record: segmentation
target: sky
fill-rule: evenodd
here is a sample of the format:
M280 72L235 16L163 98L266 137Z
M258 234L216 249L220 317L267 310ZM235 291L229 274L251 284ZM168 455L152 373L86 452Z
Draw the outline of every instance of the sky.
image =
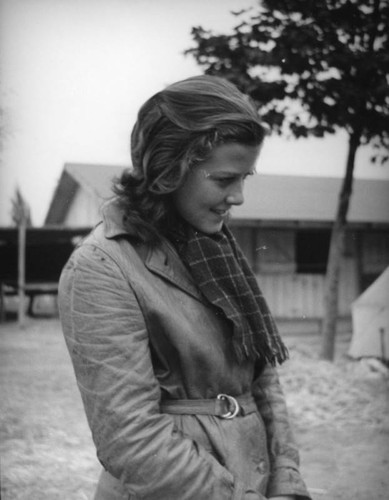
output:
M231 12L256 4L256 0L0 0L0 81L2 120L2 142L0 162L0 227L10 223L11 199L17 186L31 207L33 225L42 225L65 162L108 164L130 166L129 137L139 108L150 96L172 82L201 73L193 58L182 53L192 46L191 28L199 25L219 33L228 32L238 22ZM343 176L347 151L347 137L340 134L324 140L293 141L277 138L269 138L259 159L258 170L262 173ZM389 167L371 165L368 152L363 149L357 156L356 177L389 178Z

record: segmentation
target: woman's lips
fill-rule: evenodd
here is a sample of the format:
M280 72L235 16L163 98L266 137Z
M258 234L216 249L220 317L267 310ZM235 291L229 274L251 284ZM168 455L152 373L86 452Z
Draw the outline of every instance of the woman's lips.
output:
M228 215L229 211L229 209L212 209L211 211L215 213L221 217L224 217Z

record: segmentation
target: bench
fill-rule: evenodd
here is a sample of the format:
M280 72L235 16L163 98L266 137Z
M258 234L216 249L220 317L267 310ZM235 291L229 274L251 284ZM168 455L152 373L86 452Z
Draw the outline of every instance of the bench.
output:
M26 283L24 287L24 291L25 295L29 297L29 303L27 313L28 315L33 316L33 304L35 296L40 295L56 295L58 292L58 282L41 283L43 282L37 282L35 283ZM19 287L17 283L9 281L5 282L0 282L0 322L3 322L5 319L5 297L18 295L19 291Z

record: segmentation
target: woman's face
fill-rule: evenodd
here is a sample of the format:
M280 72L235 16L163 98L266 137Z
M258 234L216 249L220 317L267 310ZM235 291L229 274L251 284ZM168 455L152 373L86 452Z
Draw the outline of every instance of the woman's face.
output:
M244 202L243 191L244 180L255 172L255 166L260 150L260 146L248 146L236 143L229 143L215 147L209 159L200 164L189 172L183 184L173 195L173 203L181 217L198 230L207 234L215 233L221 230L224 221L228 216L232 205L240 205Z

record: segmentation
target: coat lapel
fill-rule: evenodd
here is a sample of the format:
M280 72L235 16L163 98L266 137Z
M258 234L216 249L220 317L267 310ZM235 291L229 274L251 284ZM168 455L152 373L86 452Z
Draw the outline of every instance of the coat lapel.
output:
M165 240L159 247L152 248L144 244L132 242L131 244L149 271L160 276L200 301L206 301L194 282L192 277L172 246ZM135 237L128 225L124 226L123 222L124 216L113 200L109 200L102 209L103 219L103 231L106 238L111 239L121 237L127 238Z
M161 247L149 249L149 250L144 261L146 267L152 272L167 280L176 286L200 301L204 301L204 298L198 288L195 284L191 275L174 250L166 243Z

